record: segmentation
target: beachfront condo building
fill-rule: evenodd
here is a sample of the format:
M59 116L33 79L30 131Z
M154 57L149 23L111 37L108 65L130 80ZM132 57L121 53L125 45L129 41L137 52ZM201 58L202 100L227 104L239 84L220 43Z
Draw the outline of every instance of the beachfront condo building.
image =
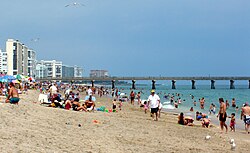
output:
M72 66L63 65L62 68L62 77L74 77L74 67Z
M107 70L90 70L90 77L109 77L109 74Z
M34 78L36 77L36 52L32 49L28 49L28 76L30 76Z
M33 65L29 67L31 69L28 69L29 62L29 57L28 57L30 49L25 45L19 41L17 40L12 39L8 39L6 42L6 46L7 58L8 71L7 74L10 75L14 75L21 74L27 76L32 76L36 75L32 72L35 72L35 66ZM34 60L36 59L32 59L32 61L36 61ZM35 52L33 51L32 51L33 53ZM35 56L33 57L35 58ZM31 57L30 59L31 61Z
M0 73L3 74L7 74L7 52L3 52L0 48Z
M62 77L62 62L60 61L53 60L49 61L41 60L42 61L37 61L36 66L36 78L41 78L50 77L48 78Z
M75 65L74 68L74 77L83 77L83 72L84 72L83 68Z
M82 77L83 75L83 68L80 67L75 65L76 66L71 66L63 65L62 68L62 77Z

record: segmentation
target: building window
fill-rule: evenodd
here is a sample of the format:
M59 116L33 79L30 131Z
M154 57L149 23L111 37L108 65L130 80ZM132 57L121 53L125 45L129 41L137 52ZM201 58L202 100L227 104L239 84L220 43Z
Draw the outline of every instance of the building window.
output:
M13 50L13 70L17 70L17 50L15 50L17 49ZM14 43L15 49L16 47L16 45L18 44Z

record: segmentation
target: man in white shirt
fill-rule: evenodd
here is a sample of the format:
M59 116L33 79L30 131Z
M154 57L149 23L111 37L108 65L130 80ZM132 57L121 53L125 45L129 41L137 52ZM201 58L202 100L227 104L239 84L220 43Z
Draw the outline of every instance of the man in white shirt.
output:
M50 91L51 101L53 104L54 102L54 101L58 95L57 94L58 89L57 88L55 83L53 84L52 85L49 90Z
M89 85L88 88L87 92L89 96L92 95L92 90Z
M158 121L158 112L160 104L160 99L158 95L156 93L155 95L155 90L151 90L151 94L148 98L148 106L150 106L151 110L151 115L152 113L153 120ZM157 114L155 115L156 117L154 120L154 114Z

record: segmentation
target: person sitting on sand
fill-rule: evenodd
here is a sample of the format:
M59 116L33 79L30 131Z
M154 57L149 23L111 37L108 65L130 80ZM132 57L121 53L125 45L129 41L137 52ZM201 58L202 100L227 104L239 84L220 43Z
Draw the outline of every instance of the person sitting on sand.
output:
M193 125L193 121L194 121L192 117L187 117L185 118L183 113L182 111L178 117L178 124L192 126Z
M178 124L184 125L188 124L187 123L185 120L183 112L182 111L178 117Z
M84 105L86 110L90 111L94 110L95 104L93 100L92 99L92 95L90 95L88 100L85 101L85 105Z
M85 107L80 105L78 97L77 99L76 97L72 103L72 109L75 111L80 111L81 110L86 111L86 108Z
M63 107L67 110L68 110L73 106L71 105L73 101L71 102L70 100L66 100L65 103L65 107Z
M16 88L15 87L13 82L12 81L9 85L10 87L6 101L6 103L17 104L18 104L19 100L20 100L18 92Z
M198 121L202 119L202 113L200 111L200 114L197 110L196 115L196 120L198 120Z
M202 127L207 127L208 128L210 124L210 119L206 118L203 118L201 119L202 123Z

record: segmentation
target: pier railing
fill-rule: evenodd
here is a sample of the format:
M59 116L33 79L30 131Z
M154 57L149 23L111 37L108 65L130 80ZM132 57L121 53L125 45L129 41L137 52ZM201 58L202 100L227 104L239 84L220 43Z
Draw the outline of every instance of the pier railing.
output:
M135 89L135 86L136 80L151 80L152 82L152 89L155 89L155 84L157 80L171 80L172 82L172 89L176 89L176 85L175 84L177 80L190 80L192 84L192 89L196 89L195 82L197 80L210 80L211 82L211 89L215 89L215 80L229 80L230 82L230 89L235 89L234 82L236 80L248 80L249 84L248 85L250 90L250 77L246 76L236 76L232 77L228 76L210 76L206 77L202 76L192 77L164 77L160 76L160 77L149 76L147 77L67 77L47 78L37 78L37 80L42 81L58 81L67 82L86 81L91 81L93 87L95 81L111 81L112 85L112 88L115 88L115 81L120 81L131 80L132 82L132 89Z

